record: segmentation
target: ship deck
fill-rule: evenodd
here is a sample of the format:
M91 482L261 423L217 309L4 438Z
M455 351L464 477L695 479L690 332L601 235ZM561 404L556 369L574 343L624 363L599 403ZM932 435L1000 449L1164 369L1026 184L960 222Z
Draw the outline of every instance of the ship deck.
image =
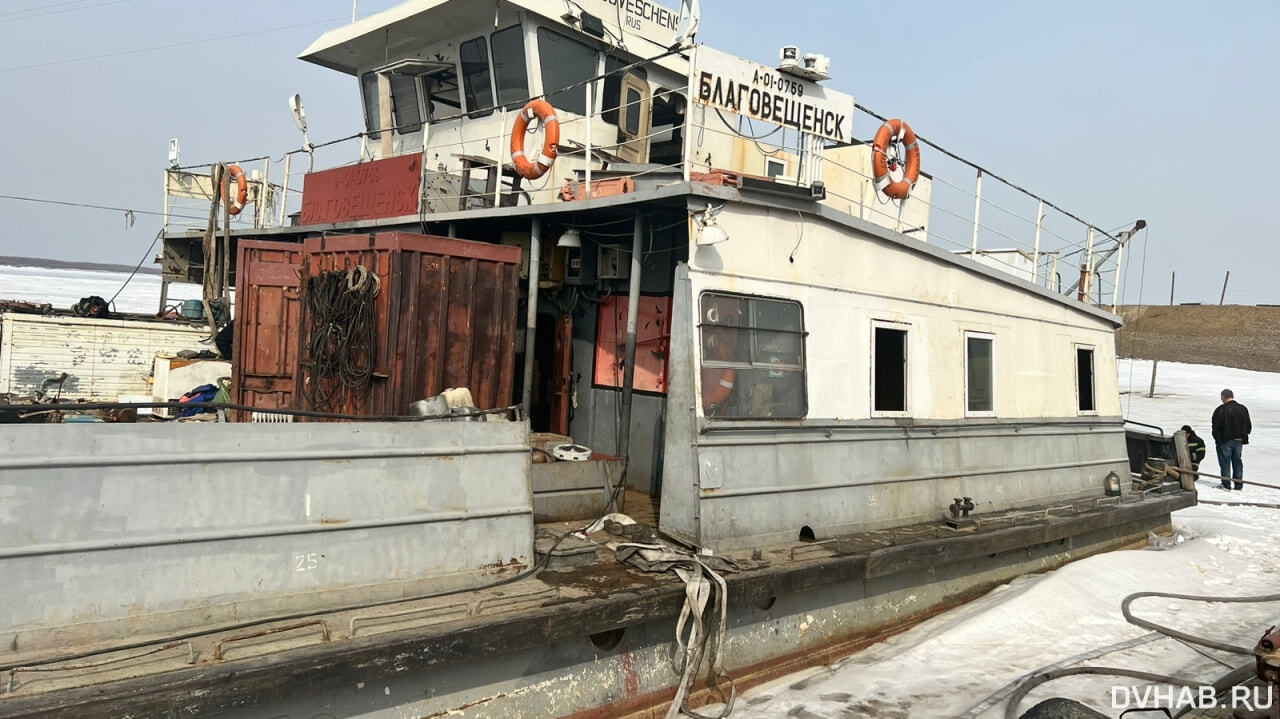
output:
M359 684L395 674L609 634L634 625L677 617L686 591L672 574L649 574L617 562L601 544L588 562L530 576L514 574L509 582L482 590L382 604L375 607L218 629L180 638L152 637L124 650L59 662L35 655L4 677L9 684L0 696L0 716L159 715L175 706L194 707L205 716L337 683ZM956 531L939 522L726 553L742 570L727 576L729 606L768 607L779 596L855 582L938 572L1045 545L1069 561L1077 540L1097 548L1100 536L1113 550L1168 522L1169 513L1194 504L1196 495L1169 486L1167 492L1080 501L1069 506L1044 507L981 516L968 528ZM734 670L739 688L831 660L874 640L878 633L861 632L815 649ZM610 716L641 715L664 700L665 693L649 694L610 706ZM646 524L658 513L655 500L631 492L625 508ZM980 582L946 599L945 606L959 604L992 588ZM881 626L887 632L945 608L935 606L920 614L899 616ZM554 533L581 527L581 522L539 526ZM1080 556L1099 549L1080 549Z

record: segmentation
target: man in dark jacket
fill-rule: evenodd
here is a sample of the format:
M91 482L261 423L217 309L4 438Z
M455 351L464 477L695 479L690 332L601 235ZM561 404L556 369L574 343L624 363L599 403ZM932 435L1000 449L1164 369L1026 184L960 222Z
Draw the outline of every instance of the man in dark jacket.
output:
M1187 446L1190 457L1192 471L1197 471L1206 454L1206 446L1202 438L1199 437L1189 425L1185 425L1181 428L1186 437Z
M1232 482L1227 481L1228 477L1234 480L1234 489L1239 490L1244 489L1241 480L1243 475L1242 454L1243 445L1248 443L1248 437L1251 432L1251 423L1248 409L1234 400L1233 392L1228 388L1221 391L1222 402L1212 415L1212 435L1215 441L1222 479L1222 489L1231 489Z

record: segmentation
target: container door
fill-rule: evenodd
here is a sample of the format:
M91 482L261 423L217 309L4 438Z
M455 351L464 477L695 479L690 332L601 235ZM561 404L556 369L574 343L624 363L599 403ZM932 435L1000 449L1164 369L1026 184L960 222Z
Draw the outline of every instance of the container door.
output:
M616 153L625 163L648 163L652 117L652 90L647 80L632 72L628 72L622 78L620 85L620 94L618 125L620 135L624 138Z
M266 409L294 408L295 376L299 353L300 307L299 298L302 244L259 241L241 241L238 246L235 345L233 352L233 389L236 402ZM249 413L237 413L240 421L250 421ZM261 417L279 421L280 415Z

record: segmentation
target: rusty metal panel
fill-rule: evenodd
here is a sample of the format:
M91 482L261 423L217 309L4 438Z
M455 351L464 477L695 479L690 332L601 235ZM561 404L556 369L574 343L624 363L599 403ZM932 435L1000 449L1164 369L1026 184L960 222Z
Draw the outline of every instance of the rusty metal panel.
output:
M379 277L380 291L374 303L373 379L367 386L350 389L332 406L318 407L313 400L305 350L298 386L305 407L355 414L406 414L410 403L439 393L449 387L469 387L476 405L484 409L509 405L513 394L519 248L408 233L390 232L373 235L352 235L309 239L305 244L303 274L308 281L325 273L364 265ZM304 313L301 332L304 341L311 331L311 320ZM304 282L303 294L306 298L309 286Z
M300 244L252 240L238 242L237 281L237 311L233 368L233 389L237 403L266 408L290 408L295 406L294 397L299 350L299 295L302 248ZM239 412L237 418L243 421L249 418Z
M416 154L395 157L305 174L304 179L303 198L300 221L304 225L417 215L421 174L420 158Z

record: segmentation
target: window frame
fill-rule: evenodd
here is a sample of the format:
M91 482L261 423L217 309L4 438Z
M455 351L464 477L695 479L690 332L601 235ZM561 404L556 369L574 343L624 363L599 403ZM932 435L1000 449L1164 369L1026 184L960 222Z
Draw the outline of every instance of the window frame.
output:
M872 320L870 324L869 339L869 354L870 374L869 378L870 406L870 417L875 418L900 418L912 416L912 406L911 395L912 383L910 375L911 347L911 334L912 324L903 322L887 320ZM903 410L876 410L876 333L876 329L885 329L903 332Z
M495 108L509 110L521 108L533 96L532 79L528 64L527 32L523 23L517 23L506 27L495 29L487 35L488 52L491 77L491 83ZM496 54L494 50L494 37L502 33L507 33L515 30L520 42L520 53L519 57L523 68L523 86L524 96L518 100L502 103L502 89L499 84L499 77L495 62ZM461 61L461 55L459 51L459 68Z
M576 109L569 109L562 100L552 98L559 91L559 87L548 87L542 62L547 53L544 51L543 44L544 33L558 36L559 38L584 47L593 53L594 57L593 67L583 80L599 77L602 73L601 68L607 53L597 45L565 33L562 28L544 23L535 28L538 85L541 89L542 96L556 108L558 113L564 112L579 114ZM593 116L597 114L596 107L602 107L602 92L594 88L590 98L587 98L585 86L580 86L568 92L575 93L582 91L586 112L580 116ZM590 104L585 102L590 99Z
M492 114L496 108L497 95L490 43L491 33L484 33L458 43L458 57L457 61L459 90L464 112L471 118L484 117ZM483 107L479 107L483 102L477 102L477 107L473 107L471 99L472 91L469 75L466 69L467 64L463 58L464 47L475 42L485 55L484 62L485 71L488 83L489 104Z
M1097 391L1096 353L1096 345L1081 343L1073 343L1073 364L1075 368L1075 376L1074 380L1076 403L1076 411L1079 416L1098 416ZM1080 355L1081 351L1087 351L1089 355L1090 398L1090 409L1084 409L1081 403L1082 395L1081 390Z
M996 381L997 373L996 335L991 332L975 330L964 330L963 335L964 373L964 408L966 417L997 417L997 385ZM990 350L989 383L991 410L972 410L970 399L970 362L969 343L971 339L989 342Z
M765 157L765 173L768 178L776 180L786 175L787 165L786 161L770 157ZM777 167L777 172L771 172Z
M697 369L699 376L706 370L728 369L754 371L768 371L772 366L776 371L796 373L800 375L800 413L796 415L780 416L755 416L751 415L719 416L707 414L701 394L694 398L701 415L707 419L719 421L793 421L806 419L809 414L808 391L807 338L809 333L805 328L805 307L801 301L793 298L751 294L708 288L699 292L697 300ZM754 303L758 301L783 303L796 306L800 325L798 330L759 328L754 325L754 311L750 311L747 325L737 325L736 330L749 332L746 343L750 354L748 363L706 358L706 344L703 337L704 327L725 327L730 326L706 323L702 308L704 300L709 296L725 297ZM758 332L796 335L799 339L799 365L783 365L779 367L770 363L755 362L758 345Z

